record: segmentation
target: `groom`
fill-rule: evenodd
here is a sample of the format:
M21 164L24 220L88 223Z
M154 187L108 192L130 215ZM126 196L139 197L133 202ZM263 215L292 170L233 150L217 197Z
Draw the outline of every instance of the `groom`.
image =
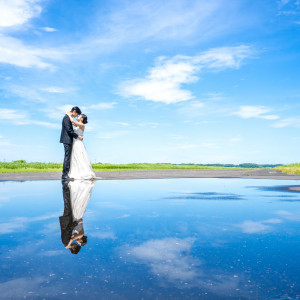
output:
M71 151L72 153L73 138L77 139L78 137L81 141L83 139L82 136L79 136L74 132L72 124L68 115L65 115L62 121L62 126L60 142L64 144L64 149L65 153L63 167L62 180L71 180L68 175L70 167ZM81 110L76 106L71 109L71 116L73 117L77 117L80 113L81 115Z

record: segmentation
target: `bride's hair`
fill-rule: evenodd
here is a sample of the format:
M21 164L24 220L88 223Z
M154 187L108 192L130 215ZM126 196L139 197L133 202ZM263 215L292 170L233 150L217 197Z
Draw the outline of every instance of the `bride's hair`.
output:
M83 124L87 124L88 123L87 118L88 117L84 114L79 115L83 118Z

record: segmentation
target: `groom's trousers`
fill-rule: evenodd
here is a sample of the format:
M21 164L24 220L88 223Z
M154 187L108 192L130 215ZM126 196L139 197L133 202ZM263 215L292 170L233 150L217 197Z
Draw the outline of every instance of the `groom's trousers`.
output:
M67 177L70 169L70 163L72 148L72 144L66 144L64 143L65 156L64 157L63 170L62 177Z

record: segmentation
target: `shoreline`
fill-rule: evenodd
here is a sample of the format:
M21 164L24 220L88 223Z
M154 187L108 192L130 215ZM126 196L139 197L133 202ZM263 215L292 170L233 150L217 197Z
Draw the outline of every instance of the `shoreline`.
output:
M122 171L96 171L96 176L101 178L101 180L112 180L143 179L160 179L183 178L233 178L266 179L296 180L300 180L300 175L291 175L272 169L248 170L239 169L235 170L231 169L231 170L218 169L214 170L210 169L199 170L195 169L183 170L177 169L175 170L142 170L130 171L126 170ZM14 181L59 180L61 179L61 172L46 172L44 173L0 173L0 181ZM300 189L296 191L300 191Z

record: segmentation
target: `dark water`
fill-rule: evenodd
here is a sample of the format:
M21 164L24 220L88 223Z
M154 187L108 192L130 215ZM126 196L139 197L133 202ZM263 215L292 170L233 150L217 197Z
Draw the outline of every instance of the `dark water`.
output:
M300 193L289 192L278 186L297 185L296 181L225 179L162 179L156 180L129 180L99 181L95 183L83 220L84 233L87 237L87 244L82 246L79 253L75 255L62 243L59 217L64 213L64 205L62 185L60 181L28 182L0 182L1 225L0 290L0 299L300 299L300 238Z

